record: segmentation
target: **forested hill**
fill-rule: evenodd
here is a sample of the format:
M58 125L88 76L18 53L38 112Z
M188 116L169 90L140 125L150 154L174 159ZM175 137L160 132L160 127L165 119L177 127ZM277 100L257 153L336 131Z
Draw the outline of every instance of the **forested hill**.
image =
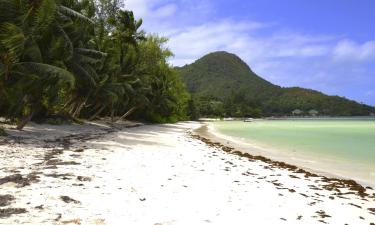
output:
M200 116L252 116L291 115L292 111L298 109L301 111L301 115L317 111L319 115L343 116L368 115L375 111L374 107L367 106L338 96L329 96L317 91L297 87L289 88L282 88L267 81L260 77L251 70L250 67L237 56L226 52L214 52L205 56L193 63L177 69L182 78L186 84L188 90L194 97L193 107Z
M216 53L211 53L198 60L192 64L184 67L179 70L186 83L188 90L192 93L208 96L209 95L221 98L229 96L233 90L236 90L243 87L247 92L247 96L257 96L268 90L276 88L276 86L258 76L251 70L249 66L238 57L236 55L224 52L214 52Z

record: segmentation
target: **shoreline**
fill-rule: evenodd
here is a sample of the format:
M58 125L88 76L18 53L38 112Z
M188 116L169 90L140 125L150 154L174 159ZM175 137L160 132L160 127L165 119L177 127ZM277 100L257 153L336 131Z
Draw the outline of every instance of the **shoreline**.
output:
M192 132L203 125L199 122L183 122L175 124L143 125L130 128L119 126L113 127L101 124L70 125L64 126L32 125L26 128L26 132L12 134L0 146L0 224L91 224L95 225L114 224L202 225L211 224L219 225L230 224L243 225L251 223L258 224L359 224L368 225L375 221L375 191L361 187L354 183L321 177L282 162L272 161L264 157L247 155L223 145L195 136Z
M322 174L319 174L315 172L309 172L307 167L305 168L287 163L283 161L279 161L260 155L253 155L246 151L242 151L235 147L220 143L220 139L222 141L226 139L212 138L213 136L215 134L209 133L211 134L211 138L206 137L210 136L207 132L206 136L205 136L201 129L205 129L203 124L203 126L193 131L192 137L197 139L205 143L210 146L216 147L221 149L229 154L233 154L241 157L245 157L251 160L258 160L270 164L274 166L282 169L286 169L290 171L303 174L307 178L311 177L315 177L322 178L324 182L332 182L332 185L327 186L326 189L330 191L334 189L334 187L341 187L348 188L353 191L356 191L358 196L363 197L368 196L375 201L375 194L372 196L366 193L367 190L373 190L373 187L369 186L364 186L351 179L328 177Z
M328 161L325 163L321 163L315 160L318 158L313 156L302 158L298 156L291 156L291 152L281 152L274 149L257 146L255 143L244 142L240 140L227 135L221 133L217 131L212 124L205 122L203 126L193 132L197 134L209 139L213 140L215 142L219 142L242 152L243 153L247 153L252 155L256 155L263 156L270 159L274 161L281 161L293 165L297 166L302 169L307 170L322 176L331 177L340 179L345 180L354 180L364 186L369 186L375 189L375 181L363 176L359 177L354 174L345 174L344 175L345 171L340 171L336 169L328 167Z

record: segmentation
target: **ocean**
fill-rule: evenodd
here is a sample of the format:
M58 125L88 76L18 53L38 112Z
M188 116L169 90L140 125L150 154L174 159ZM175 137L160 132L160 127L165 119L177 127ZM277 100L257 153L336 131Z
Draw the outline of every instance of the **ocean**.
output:
M316 171L353 179L366 184L375 185L375 118L311 118L307 119L256 120L252 122L234 121L223 121L210 123L215 132L221 135L221 137L227 137L238 144L242 144L243 148L251 153L261 154L275 159L289 162Z

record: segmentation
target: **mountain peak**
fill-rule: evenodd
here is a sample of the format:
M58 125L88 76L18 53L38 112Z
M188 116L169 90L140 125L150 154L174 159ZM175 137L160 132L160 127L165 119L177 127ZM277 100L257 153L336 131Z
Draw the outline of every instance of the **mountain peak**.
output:
M282 88L265 80L253 72L250 68L241 58L234 54L224 51L218 51L207 54L194 62L177 69L185 83L189 92L197 98L212 99L215 101L225 102L234 96L240 96L245 105L253 104L262 109L265 115L287 115L295 109L300 109L306 111L313 109L317 110L324 115L368 115L374 108L364 105L336 96L329 96L317 91L301 88Z
M188 90L192 93L208 94L214 96L227 97L233 90L246 89L255 94L262 89L272 86L272 84L255 74L245 62L240 58L237 55L223 51L216 52L210 53L202 57L193 63L178 69L180 72L187 85Z
M243 69L246 69L251 70L249 66L239 57L236 55L235 54L224 51L217 51L215 52L214 52L207 54L196 61L197 62L194 63L203 61L204 62L212 63L217 66L219 66L221 65L222 67L227 66L240 66L245 68Z
M217 56L232 57L241 59L236 55L236 54L225 51L217 51L209 53L202 57L202 58L205 57L213 56Z

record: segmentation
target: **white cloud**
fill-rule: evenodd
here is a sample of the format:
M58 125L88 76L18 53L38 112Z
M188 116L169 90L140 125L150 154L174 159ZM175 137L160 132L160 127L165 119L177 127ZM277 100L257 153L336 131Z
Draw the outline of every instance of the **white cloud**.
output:
M185 29L180 29L179 31L175 32L169 36L170 40L169 45L173 52L175 53L176 57L172 62L177 65L188 63L190 63L203 55L213 51L223 50L232 51L239 50L249 45L250 42L246 36L241 35L264 26L259 23L239 23L234 25L232 21L228 20L218 21L219 22L208 23L197 26L191 26Z
M164 18L168 17L172 17L178 9L177 5L166 0L124 0L125 6L125 8L134 11L136 17L138 18L142 18L147 21L149 20L152 21L159 22Z
M334 49L333 54L334 59L337 61L367 61L375 59L375 41L369 41L362 44L360 44L350 40L343 40L339 42L338 42Z
M224 50L236 53L251 65L256 67L258 63L270 61L275 62L274 58L310 57L323 56L329 54L330 50L330 46L318 38L315 42L301 34L293 34L293 38L283 38L286 36L280 36L276 33L268 36L259 36L256 34L269 25L255 22L247 22L235 23L230 20L223 20L186 28L170 35L170 41L169 45L176 56L172 63L179 65L192 62L203 55L213 51Z
M164 18L169 16L173 16L173 15L177 10L177 6L174 4L168 4L160 7L152 13L158 18Z

